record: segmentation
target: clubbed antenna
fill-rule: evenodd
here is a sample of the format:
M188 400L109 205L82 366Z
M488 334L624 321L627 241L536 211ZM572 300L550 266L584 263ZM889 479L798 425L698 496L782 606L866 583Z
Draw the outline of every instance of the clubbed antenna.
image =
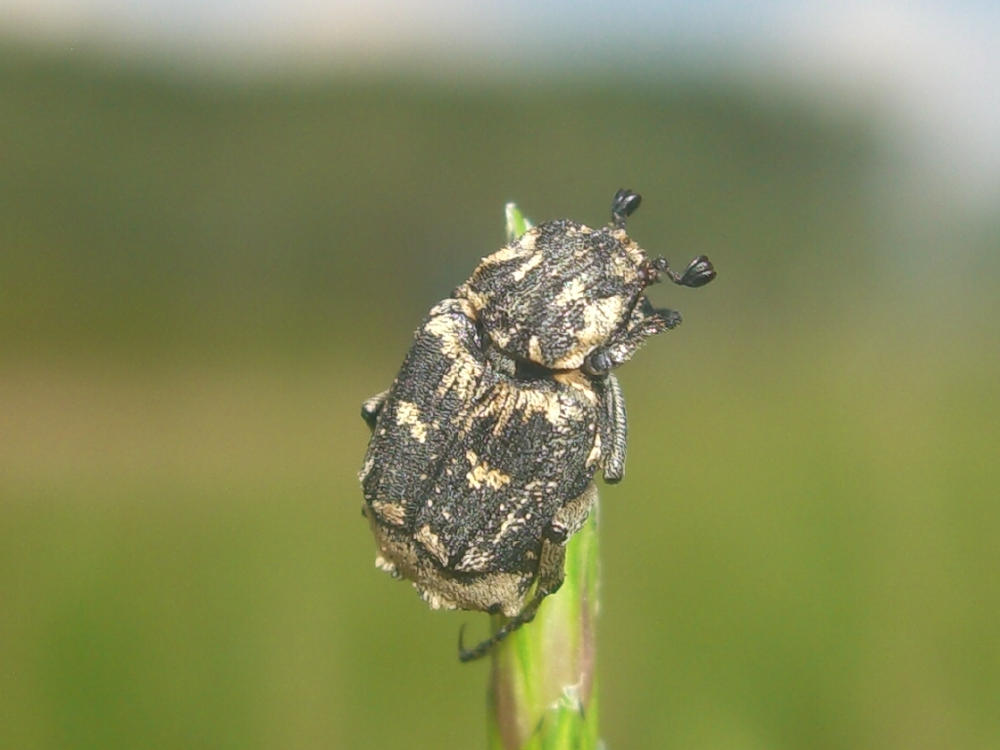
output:
M683 273L679 275L668 268L666 272L674 283L684 286L693 287L700 287L712 281L716 276L716 272L710 260L706 256L702 255L692 260Z
M624 228L627 219L639 206L641 202L641 196L630 189L619 189L614 196L611 209L613 225L618 228Z
M716 277L716 272L712 263L706 256L702 255L695 258L689 263L684 272L680 274L670 268L666 259L661 256L647 261L640 267L639 272L644 285L648 285L658 282L661 274L665 273L672 282L679 285L696 288L707 284Z

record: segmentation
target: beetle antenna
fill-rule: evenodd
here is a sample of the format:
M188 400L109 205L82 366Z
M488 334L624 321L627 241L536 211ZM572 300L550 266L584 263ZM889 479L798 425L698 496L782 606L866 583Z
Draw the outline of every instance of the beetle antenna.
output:
M611 209L612 219L612 224L617 228L624 228L627 219L639 206L641 202L641 196L630 189L618 189L614 196Z
M662 269L665 274L676 284L689 287L700 287L712 281L716 276L716 272L712 263L706 256L702 255L693 259L681 275L669 268Z

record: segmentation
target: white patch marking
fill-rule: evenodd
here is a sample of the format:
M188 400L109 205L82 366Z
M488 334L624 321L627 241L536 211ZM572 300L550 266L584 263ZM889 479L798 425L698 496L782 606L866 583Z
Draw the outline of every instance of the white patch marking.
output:
M552 367L569 369L579 367L588 353L598 346L605 343L613 332L621 325L624 307L621 297L614 296L596 300L588 303L583 308L583 325L576 333L578 345L554 362Z
M510 483L512 477L496 469L491 468L484 462L479 463L477 454L470 450L465 454L472 468L465 476L471 488L479 490L484 484L497 491L505 485Z
M373 467L374 463L374 457L373 455L366 458L365 462L359 474L359 481L364 482L367 477L371 471Z
M600 458L602 445L599 433L595 434L594 443L592 448L585 461L585 466L589 468L592 465Z
M528 344L528 350L529 358L534 361L539 363L543 363L543 355L540 346L539 338L534 335L530 337Z
M468 572L486 570L492 561L493 557L489 551L476 547L470 547L456 567L457 570Z
M384 558L381 554L377 554L375 558L375 564L376 568L384 572L394 575L397 573L397 569L395 565Z
M554 306L563 307L580 302L583 300L586 289L583 280L578 277L575 277L564 285L562 289L553 301Z
M376 500L372 502L372 508L381 519L394 525L403 525L405 522L405 507L400 503L395 503L387 501Z
M541 253L536 253L531 256L515 270L512 276L515 281L520 281L532 270L542 263L543 258Z
M415 539L421 543L442 565L447 565L448 561L448 555L447 551L437 535L432 532L429 525L424 525L419 529L415 535Z
M507 245L482 259L480 265L497 265L523 256L531 252L532 248L526 248L523 243L514 242Z
M615 296L595 300L588 304L583 310L584 328L578 333L577 337L582 346L593 346L604 342L610 334L621 324L624 310L622 298Z
M410 429L410 435L420 443L425 443L427 435L427 425L420 421L420 411L416 404L404 401L400 401L397 406L396 421L399 426L408 425Z

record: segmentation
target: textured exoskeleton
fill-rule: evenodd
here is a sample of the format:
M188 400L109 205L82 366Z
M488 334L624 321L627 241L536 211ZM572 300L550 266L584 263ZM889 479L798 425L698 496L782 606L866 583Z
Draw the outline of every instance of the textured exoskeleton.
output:
M361 412L373 431L361 476L365 499L364 511L376 538L378 567L412 581L430 606L499 612L511 618L494 637L459 655L471 660L533 616L542 599L562 584L565 541L583 525L596 495L591 479L599 468L610 483L623 478L627 421L621 390L611 370L629 359L647 337L676 326L681 316L670 310L655 310L642 292L664 272L679 285L699 286L715 276L708 259L696 258L682 276L671 272L662 258L652 259L624 233L624 220L640 203L638 194L619 190L612 207L613 225L596 230L564 219L539 225L481 262L470 279L434 307L423 322L391 388L366 401Z

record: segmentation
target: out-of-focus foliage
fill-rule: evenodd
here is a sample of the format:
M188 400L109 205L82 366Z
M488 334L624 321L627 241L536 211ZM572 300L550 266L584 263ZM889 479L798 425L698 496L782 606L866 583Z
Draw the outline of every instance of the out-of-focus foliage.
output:
M603 224L614 189L632 186L646 199L629 230L641 244L679 264L702 252L714 259L720 279L699 293L664 286L652 297L685 313L685 325L655 341L621 372L632 423L628 476L602 493L601 731L611 747L757 748L986 747L1000 743L999 548L997 441L999 335L987 311L995 304L997 227L956 216L910 216L893 201L876 128L857 113L831 112L766 88L679 72L625 86L612 79L425 82L401 77L299 81L201 77L7 48L0 58L0 747L482 747L486 666L457 664L454 645L461 621L485 633L485 616L430 613L409 588L375 571L355 474L367 439L358 403L389 383L421 315L502 242L503 203L515 199L538 220L563 216Z

